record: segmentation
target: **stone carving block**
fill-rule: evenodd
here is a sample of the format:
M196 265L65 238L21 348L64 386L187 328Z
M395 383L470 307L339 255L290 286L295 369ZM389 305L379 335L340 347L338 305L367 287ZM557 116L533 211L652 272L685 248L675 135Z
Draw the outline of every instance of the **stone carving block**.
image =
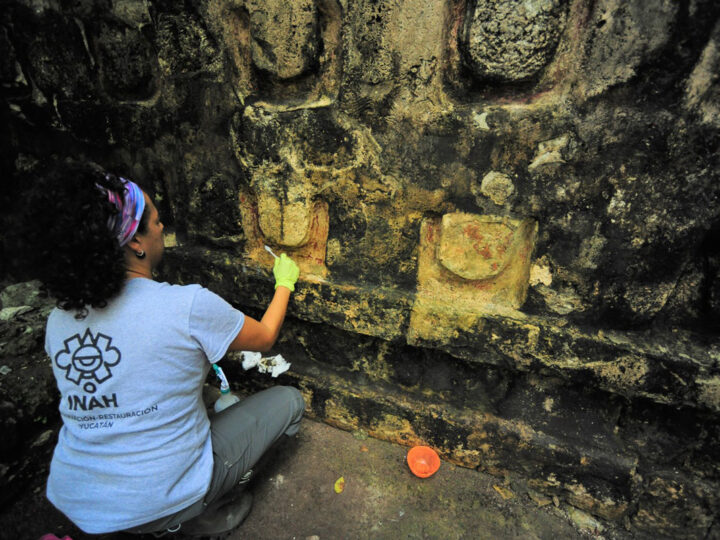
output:
M247 189L240 192L239 202L243 229L246 236L246 250L249 257L264 266L272 266L273 258L263 247L268 244L276 254L285 252L298 263L304 280L313 280L313 276L324 278L327 273L325 262L329 224L328 206L326 202L305 197L288 204L279 198L274 199L268 192Z
M568 2L564 0L533 0L520 3L514 0L479 0L475 3L469 3L470 7L466 15L463 30L460 35L459 48L465 52L465 63L478 78L506 82L517 82L530 79L538 75L552 59L565 26Z
M437 257L442 266L461 277L470 280L479 280L495 276L503 270L507 262L506 255L513 238L515 231L503 222L463 213L444 214L441 222L440 239L437 250Z
M267 179L266 182L259 182L255 184L255 190L257 194L259 226L264 236L273 244L286 247L301 247L308 242L312 215L311 210L312 206L307 194L307 187L299 183L290 183L283 192L272 189L278 183L276 179Z
M243 229L248 236L248 254L262 264L269 262L263 246L267 244L296 258L303 273L324 276L327 272L325 261L329 222L328 206L321 192L333 183L327 164L334 162L336 166L352 152L349 133L335 125L328 110L323 107L312 109L287 109L260 103L245 108L242 115L235 115L230 135L236 140L245 139L254 143L238 145L235 149L236 156L249 181L241 198L240 210L243 217Z
M253 63L259 68L269 72L281 79L287 79L303 74L316 62L320 45L317 8L314 0L299 0L292 2L281 0L251 0L246 3L250 16L251 50Z
M524 317L518 310L525 300L529 282L531 258L537 232L537 224L533 219L517 220L495 216L477 215L455 212L442 217L424 219L421 228L418 267L418 290L407 335L409 344L429 345L450 335L457 329L472 331L482 322L483 315L498 314L519 318Z
M205 53L210 43L222 53L217 58L212 54L214 70L228 60L234 68L230 74L217 70L219 76L229 75L233 80L234 92L242 101L250 95L261 98L263 102L286 106L291 103L294 108L315 108L319 102L331 101L338 95L341 66L341 33L343 8L337 0L301 0L290 2L279 0L214 0L203 4L207 7L200 11L210 39L203 46L201 53ZM179 36L185 42L189 41L186 36Z

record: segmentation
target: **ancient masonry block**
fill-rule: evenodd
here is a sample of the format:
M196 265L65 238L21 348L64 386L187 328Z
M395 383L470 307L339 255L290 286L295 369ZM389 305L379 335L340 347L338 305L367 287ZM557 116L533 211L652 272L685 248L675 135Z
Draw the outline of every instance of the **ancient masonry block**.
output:
M444 215L442 219L428 218L422 223L418 269L418 291L408 332L408 342L415 344L446 341L458 327L467 331L480 323L483 315L502 313L513 316L524 302L528 287L532 253L538 226L532 219L518 220L500 217L457 212Z
M247 7L250 13L251 52L253 63L259 68L269 72L281 79L286 79L304 74L318 60L318 54L321 47L320 42L317 6L314 0L302 0L291 2L280 0L247 1Z
M248 256L263 266L273 265L272 257L263 247L269 245L278 255L284 251L297 262L305 280L312 280L312 275L322 279L327 273L325 262L326 247L329 227L329 216L327 203L321 200L314 200L297 186L288 188L283 196L278 196L262 188L257 188L253 191L248 190L241 192L239 200L242 216L243 226L247 239L246 247Z
M512 0L480 0L470 5L459 40L459 47L464 53L464 62L478 78L507 83L528 80L538 75L552 59L565 26L568 2L564 0L540 0L519 3Z
M508 262L505 256L514 235L514 230L501 221L481 221L471 214L445 214L442 219L440 241L437 247L437 258L443 267L457 275L468 280L479 280L491 278L499 274L504 268Z
M300 0L289 2L278 0L221 0L212 3L211 26L234 65L238 95L260 94L268 102L284 104L288 102L311 104L337 96L339 85L342 8L336 0Z

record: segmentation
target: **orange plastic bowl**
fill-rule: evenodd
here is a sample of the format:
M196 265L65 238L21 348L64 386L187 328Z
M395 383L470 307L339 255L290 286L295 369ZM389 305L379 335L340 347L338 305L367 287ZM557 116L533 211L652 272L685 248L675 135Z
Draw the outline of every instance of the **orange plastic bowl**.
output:
M440 460L438 454L431 448L427 446L415 446L407 453L407 462L412 473L421 478L425 478L434 474L440 468Z

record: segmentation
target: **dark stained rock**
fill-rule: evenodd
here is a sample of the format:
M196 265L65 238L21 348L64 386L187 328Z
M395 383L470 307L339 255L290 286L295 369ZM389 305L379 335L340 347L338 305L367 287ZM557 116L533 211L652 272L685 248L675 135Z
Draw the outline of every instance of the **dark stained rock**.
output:
M664 470L647 474L644 480L644 488L640 498L638 510L632 521L633 525L639 532L651 535L656 531L661 530L670 537L686 539L703 538L711 538L708 534L717 516L718 500L717 491L714 486L688 477L674 470Z
M0 323L0 411L0 427L3 435L0 439L0 507L4 507L21 493L30 480L46 473L60 419L57 409L58 395L50 365L44 352L44 328L47 316L54 305L54 301L38 297L38 283L31 282L13 285L4 289L1 294L5 305L32 305L31 309Z
M0 60L0 83L7 89L21 88L27 86L27 82L21 71L13 45L9 37L7 28L3 27L0 30L0 51L4 51Z
M206 77L210 74L214 74L222 69L222 62L218 55L218 50L212 39L202 25L200 21L184 13L176 14L162 12L159 16L157 33L158 53L158 60L160 68L170 77Z
M157 58L149 42L140 30L108 21L101 23L98 30L97 41L98 60L101 73L101 78L105 92L114 98L123 101L138 101L150 98L156 90L155 75L157 68Z
M18 10L18 17L22 18L22 25L13 27L16 47L28 61L25 66L35 85L50 99L54 96L66 99L85 99L97 93L93 62L82 27L71 17L55 11L47 10L38 15L28 13L24 10Z
M585 68L588 80L588 93L593 96L613 85L627 81L635 75L643 63L653 58L672 38L675 21L679 11L679 5L669 0L663 0L619 2L615 0L604 0L595 4L589 24L591 36L587 46L587 57Z

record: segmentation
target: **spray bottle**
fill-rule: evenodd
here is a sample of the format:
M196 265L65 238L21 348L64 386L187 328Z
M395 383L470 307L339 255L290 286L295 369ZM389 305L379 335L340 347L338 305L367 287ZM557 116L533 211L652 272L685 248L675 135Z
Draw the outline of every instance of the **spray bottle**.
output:
M223 371L217 364L213 364L212 366L221 384L220 389L221 395L215 403L214 408L215 412L218 413L228 407L240 401L240 400L237 396L230 392L230 389L228 381Z

